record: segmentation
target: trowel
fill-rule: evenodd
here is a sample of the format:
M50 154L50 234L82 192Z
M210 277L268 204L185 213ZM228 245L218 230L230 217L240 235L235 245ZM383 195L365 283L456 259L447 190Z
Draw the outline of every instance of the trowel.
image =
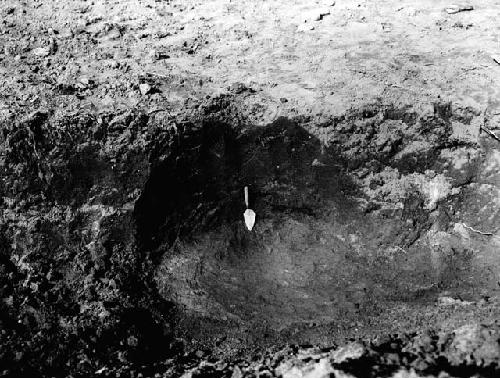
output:
M244 219L245 223L246 226L249 231L252 231L253 227L254 227L256 214L255 213L252 209L249 209L249 199L248 186L245 186L244 190L245 200L246 209L243 215L244 215Z

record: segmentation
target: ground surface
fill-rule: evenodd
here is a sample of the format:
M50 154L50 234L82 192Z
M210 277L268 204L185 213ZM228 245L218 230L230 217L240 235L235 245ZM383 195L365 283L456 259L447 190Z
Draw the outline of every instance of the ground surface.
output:
M88 376L92 374L197 375L231 376L276 374L289 377L328 374L362 376L437 376L441 370L445 376L495 376L498 360L496 319L499 313L500 182L499 71L498 2L474 1L472 10L448 15L445 1L327 1L77 1L4 1L0 3L0 149L2 209L0 244L0 375ZM328 348L356 337L363 340L346 362L331 351L279 349L290 342ZM253 233L247 232L242 222L244 186L248 184L257 220ZM366 372L352 368L363 364L371 367Z

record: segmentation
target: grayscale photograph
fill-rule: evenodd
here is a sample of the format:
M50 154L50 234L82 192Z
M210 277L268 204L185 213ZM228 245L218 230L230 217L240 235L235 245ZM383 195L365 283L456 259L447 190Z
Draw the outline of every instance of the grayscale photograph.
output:
M12 0L0 0L0 378L499 378L500 371L500 0Z

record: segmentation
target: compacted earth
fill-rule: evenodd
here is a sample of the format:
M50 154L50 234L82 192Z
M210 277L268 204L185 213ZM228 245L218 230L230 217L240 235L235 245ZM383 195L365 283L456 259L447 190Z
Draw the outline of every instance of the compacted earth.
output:
M500 57L500 2L485 0L454 4L435 0L412 1L158 0L3 0L0 7L0 376L11 377L339 377L499 377L500 373ZM256 212L255 227L249 232L243 220L245 186L249 192L249 207Z

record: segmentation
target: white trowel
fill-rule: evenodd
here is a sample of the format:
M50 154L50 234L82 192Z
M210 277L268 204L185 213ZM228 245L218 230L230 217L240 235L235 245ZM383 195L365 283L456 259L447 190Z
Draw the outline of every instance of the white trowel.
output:
M245 198L245 204L247 209L245 211L243 215L244 215L245 224L248 230L252 232L253 226L254 228L256 214L253 210L249 209L249 201L248 186L245 186L244 190Z

